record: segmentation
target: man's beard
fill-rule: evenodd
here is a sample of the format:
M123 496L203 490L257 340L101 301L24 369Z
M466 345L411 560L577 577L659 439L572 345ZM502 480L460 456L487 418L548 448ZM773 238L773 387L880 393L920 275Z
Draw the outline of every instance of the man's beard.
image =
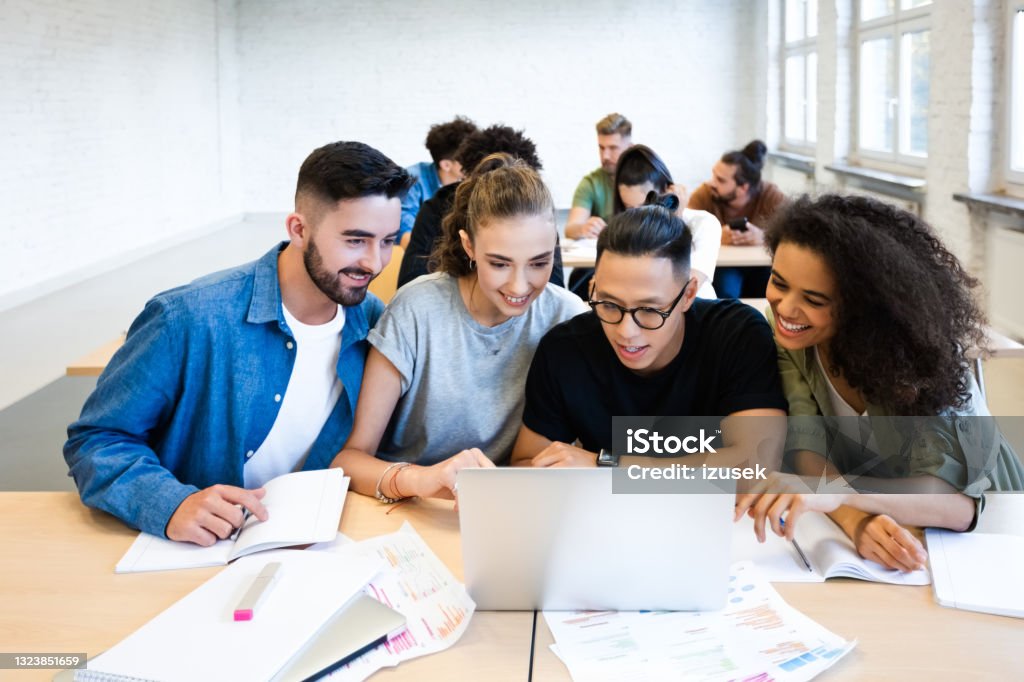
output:
M320 291L337 304L347 307L355 306L362 303L366 295L368 284L376 274L369 271L356 267L343 268L339 273L332 273L323 268L323 260L315 243L310 241L309 246L303 253L303 261L307 272L311 279ZM371 279L367 281L367 285L360 287L344 287L339 282L339 277L341 273L353 275L371 275Z
M728 204L735 200L736 196L736 191L734 190L731 194L727 195L723 195L712 191L711 194L712 199L715 203L722 204Z

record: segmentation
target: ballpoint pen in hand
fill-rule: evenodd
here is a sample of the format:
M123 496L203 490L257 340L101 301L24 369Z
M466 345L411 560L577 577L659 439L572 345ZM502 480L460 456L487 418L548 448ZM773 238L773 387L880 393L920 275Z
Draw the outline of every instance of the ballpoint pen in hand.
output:
M803 563L809 572L813 572L813 569L806 555L797 542L794 535L794 537L791 542ZM780 526L784 531L785 527L785 518L780 518Z

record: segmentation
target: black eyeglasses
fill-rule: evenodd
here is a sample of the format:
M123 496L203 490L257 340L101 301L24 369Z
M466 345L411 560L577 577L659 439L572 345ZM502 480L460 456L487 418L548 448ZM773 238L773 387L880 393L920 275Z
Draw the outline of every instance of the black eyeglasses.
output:
M655 330L662 327L689 287L691 281L690 279L665 311L649 307L624 308L613 302L588 300L588 304L601 322L609 324L620 324L627 313L631 315L633 320L638 327L649 330Z

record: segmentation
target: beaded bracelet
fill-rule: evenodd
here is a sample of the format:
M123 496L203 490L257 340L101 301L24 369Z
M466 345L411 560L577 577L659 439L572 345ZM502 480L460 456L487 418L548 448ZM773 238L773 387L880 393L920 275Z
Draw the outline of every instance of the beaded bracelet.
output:
M411 464L408 462L396 462L388 466L382 473L376 484L375 497L380 501L387 504L393 504L398 502L403 498L393 498L384 494L381 487L388 472L392 469L396 467L400 469L405 468Z

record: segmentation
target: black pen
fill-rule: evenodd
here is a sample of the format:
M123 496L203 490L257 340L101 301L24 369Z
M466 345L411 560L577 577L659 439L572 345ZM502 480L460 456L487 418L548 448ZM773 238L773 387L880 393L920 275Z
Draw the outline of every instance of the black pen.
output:
M228 538L231 541L235 541L246 522L251 515L250 509L245 508L243 512L243 518L240 524Z
M806 555L797 542L794 535L794 537L791 542L803 563L809 572L813 572L813 569ZM785 527L785 520L783 517L780 521L780 526L784 531Z

